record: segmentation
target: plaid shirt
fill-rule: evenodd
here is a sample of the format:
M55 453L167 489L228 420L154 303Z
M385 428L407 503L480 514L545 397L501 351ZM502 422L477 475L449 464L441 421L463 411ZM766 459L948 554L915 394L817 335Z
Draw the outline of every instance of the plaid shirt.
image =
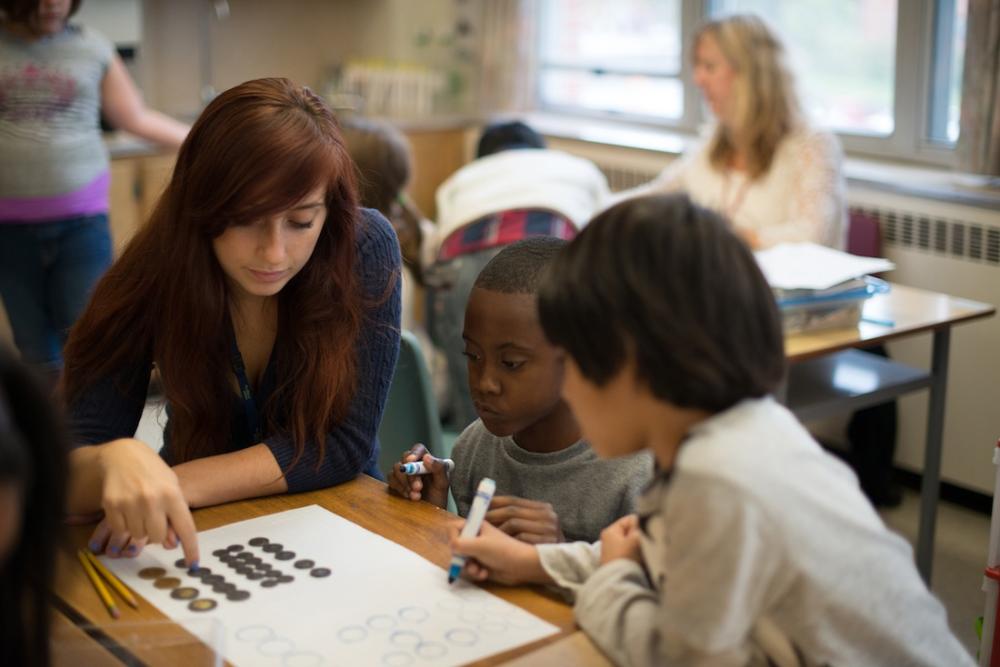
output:
M456 230L445 239L438 254L438 261L444 262L461 255L493 247L511 244L521 239L538 236L551 236L571 241L576 235L578 230L569 219L558 213L542 209L514 209L484 216Z

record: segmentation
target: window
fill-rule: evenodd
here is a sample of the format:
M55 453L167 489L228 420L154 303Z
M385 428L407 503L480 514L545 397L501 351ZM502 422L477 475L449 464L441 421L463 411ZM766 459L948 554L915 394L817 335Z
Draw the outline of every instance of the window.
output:
M815 121L838 132L849 152L949 164L958 133L967 0L622 0L612 3L601 0L547 0L540 4L538 95L540 108L615 117L692 131L709 117L690 79L690 34L703 17L749 11L763 16L777 29L788 47L805 107Z

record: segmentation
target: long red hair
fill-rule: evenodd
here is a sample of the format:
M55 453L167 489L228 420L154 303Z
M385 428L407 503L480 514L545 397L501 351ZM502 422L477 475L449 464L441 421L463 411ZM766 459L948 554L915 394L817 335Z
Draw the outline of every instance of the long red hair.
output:
M280 419L295 442L297 463L309 439L322 448L329 427L345 418L356 384L355 343L361 326L363 303L355 271L358 204L352 165L332 111L319 97L283 78L248 81L221 94L205 108L181 148L171 180L151 216L97 286L87 308L70 333L64 355L63 393L70 403L92 383L126 365L151 358L157 366L171 410L171 448L177 463L229 450L233 395L228 327L229 297L225 278L211 244L230 225L247 222L291 208L317 186L326 185L327 216L311 259L278 295L278 333L272 355L279 384L267 405L259 406L267 433Z

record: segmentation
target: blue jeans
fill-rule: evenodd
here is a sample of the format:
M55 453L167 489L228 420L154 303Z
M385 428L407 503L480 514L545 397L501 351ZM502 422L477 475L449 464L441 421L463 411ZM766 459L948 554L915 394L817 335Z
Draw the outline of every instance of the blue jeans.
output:
M25 360L49 372L58 373L62 364L62 348L70 328L82 312L97 281L112 262L112 249L108 217L105 213L37 223L0 223L0 293L12 327L16 344Z

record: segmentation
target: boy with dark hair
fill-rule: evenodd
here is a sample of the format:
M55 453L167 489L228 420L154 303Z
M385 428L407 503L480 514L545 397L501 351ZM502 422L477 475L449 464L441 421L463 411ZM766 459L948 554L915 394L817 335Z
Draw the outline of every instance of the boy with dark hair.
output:
M602 457L617 457L651 449L659 472L638 500L638 516L626 516L602 532L600 544L525 545L484 524L480 537L463 538L452 528L452 549L469 557L465 576L508 582L554 583L576 594L575 620L617 665L707 664L858 665L973 665L970 657L949 631L944 610L918 576L908 543L885 528L846 466L822 450L795 418L769 395L782 379L785 361L779 316L768 286L750 252L719 215L694 205L684 195L632 199L602 213L556 258L539 292L539 317L548 339L567 354L564 393L588 440Z
M606 461L599 460L586 442L581 440L580 429L561 394L564 355L547 342L537 319L536 292L546 269L566 242L552 237L536 237L507 246L479 273L466 310L463 336L469 372L469 387L479 417L456 440L450 486L460 514L466 516L480 480L487 476L497 481L497 491L486 517L489 522L518 539L536 543L596 539L603 528L631 511L639 489L651 476L651 461L647 454ZM390 487L404 497L426 500L444 508L450 483L443 464L419 444L403 457L403 462L423 460L430 473L419 477L406 476L397 464L389 479Z

